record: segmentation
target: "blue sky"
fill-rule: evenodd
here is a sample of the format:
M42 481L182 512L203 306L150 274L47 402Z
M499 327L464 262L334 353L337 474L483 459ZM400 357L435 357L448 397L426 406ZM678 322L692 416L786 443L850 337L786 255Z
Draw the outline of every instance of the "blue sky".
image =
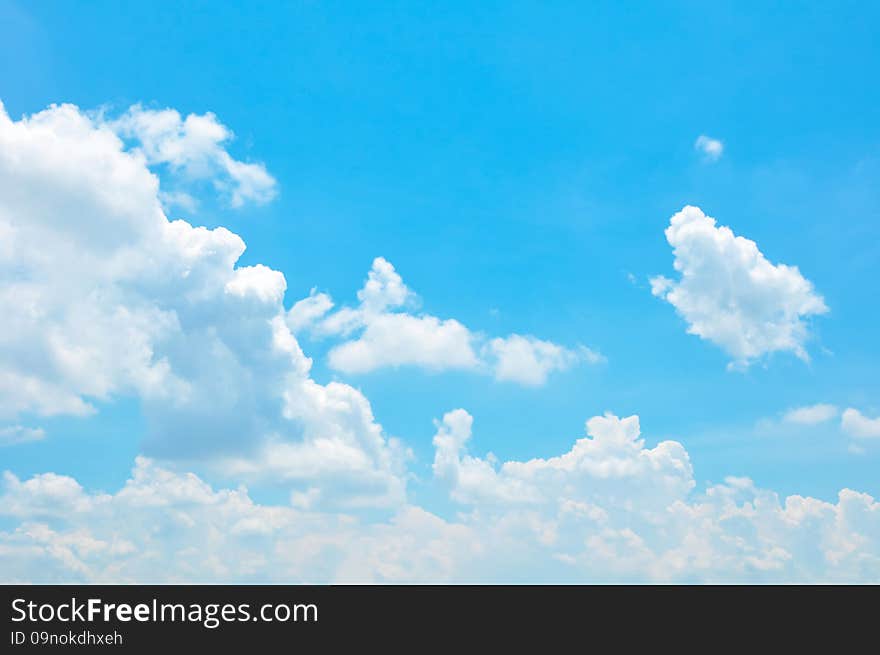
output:
M351 3L145 3L1 2L0 7L0 97L12 121L62 102L117 118L138 103L144 111L174 108L182 116L212 114L236 136L223 145L237 162L261 163L274 180L273 199L234 206L211 178L183 175L168 162L150 162L164 189L184 190L197 204L166 206L167 218L234 232L248 244L237 266L267 265L286 277L285 310L315 289L352 308L376 257L384 257L415 295L405 311L458 321L482 340L525 334L570 350L585 345L605 358L561 366L538 385L505 382L492 373L411 364L357 371L330 366L328 356L347 336L294 330L317 383L343 382L362 392L387 437L397 437L413 452L406 465L406 502L451 521L461 508L434 467L436 421L452 409L465 408L474 420L471 454L493 453L500 461L551 458L569 450L591 416L638 416L647 448L672 439L686 447L698 490L731 476L749 476L758 488L833 502L843 487L880 497L880 441L845 430L840 415L850 408L869 422L880 414L877 282L880 277L879 92L870 75L880 63L875 11L861 3L608 3L585 8L582 3L386 3L368 7ZM760 354L739 370L730 370L731 352L716 340L687 333L688 318L651 291L651 277L676 277L664 229L689 204L753 242L769 263L796 266L829 310L804 317L806 359L785 348ZM97 412L87 417L24 411L5 416L6 424L41 427L46 437L0 450L0 467L23 480L47 472L73 477L88 490L114 492L128 480L135 455L150 452L150 431L174 429L145 413L140 395L124 385L92 400ZM260 503L285 503L292 489L286 480L246 480L251 497ZM191 468L214 487L236 487L243 479L187 461L167 464L176 471ZM794 423L783 418L792 408L833 405L833 418ZM694 146L700 134L724 144L715 159Z

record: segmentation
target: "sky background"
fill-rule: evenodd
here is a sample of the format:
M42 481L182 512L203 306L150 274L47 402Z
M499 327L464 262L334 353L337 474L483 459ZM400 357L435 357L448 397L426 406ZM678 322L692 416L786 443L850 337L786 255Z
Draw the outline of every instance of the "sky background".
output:
M731 475L751 477L759 487L831 500L845 486L880 497L880 448L875 441L856 453L837 420L793 427L781 418L791 408L827 403L875 417L880 411L878 280L880 276L880 115L878 9L869 3L664 2L654 3L380 3L0 2L0 97L13 120L62 102L119 114L132 105L215 116L236 135L227 149L237 160L261 162L277 181L278 196L270 203L233 208L206 189L196 189L198 208L172 207L167 214L199 225L228 227L248 243L239 265L266 264L287 279L286 309L314 288L352 306L375 257L385 257L419 298L419 310L489 335L526 334L569 346L583 343L607 359L553 373L542 387L509 384L465 371L431 372L412 367L343 374L328 367L326 355L337 340L297 335L319 383L341 380L364 392L386 433L400 437L413 451L409 499L445 517L455 510L432 476L434 420L461 406L474 417L473 453L522 460L564 453L584 432L584 420L608 411L623 417L638 413L648 446L673 438L687 447L699 487ZM782 351L761 358L743 371L727 370L731 356L712 342L686 333L686 322L670 304L651 294L649 277L674 274L672 251L664 236L670 216L691 204L754 242L770 262L797 266L831 311L809 319L808 362ZM59 416L39 419L47 438L0 450L0 466L23 478L48 470L75 477L88 489L116 490L126 479L146 431L137 398L118 393L89 418ZM287 490L255 483L250 495L265 502L286 498ZM694 148L700 134L724 143L717 161Z

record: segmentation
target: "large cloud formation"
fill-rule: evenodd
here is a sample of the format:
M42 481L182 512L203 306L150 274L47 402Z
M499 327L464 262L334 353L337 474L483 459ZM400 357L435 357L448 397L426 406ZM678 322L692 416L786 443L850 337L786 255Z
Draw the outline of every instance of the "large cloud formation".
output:
M85 416L95 411L95 402L133 394L140 399L149 429L145 452L161 459L192 462L246 478L277 478L319 501L361 504L397 502L403 495L403 449L384 435L362 393L340 382L320 386L309 377L311 361L303 355L284 318L285 276L264 266L236 267L246 245L240 237L223 228L209 229L167 219L160 201L158 178L147 167L156 158L187 167L208 158L233 161L219 146L223 132L197 138L199 132L216 123L214 117L188 117L181 127L177 112L146 113L136 108L116 120L84 113L72 105L60 105L15 122L0 110L0 312L6 318L0 326L0 417L11 419L64 414ZM116 133L120 129L148 140L129 144ZM159 121L162 129L144 127Z
M687 331L719 346L733 358L732 366L744 367L755 360L773 352L788 351L803 359L808 359L805 345L808 335L807 319L811 316L826 313L828 309L823 299L796 267L783 264L774 265L762 254L754 241L735 235L729 227L716 225L715 219L704 214L698 207L686 206L672 217L665 234L674 254L674 268L681 275L677 281L659 275L651 279L652 293L672 304L688 324Z
M138 107L116 119L63 104L15 122L0 110L0 378L0 442L6 445L51 438L36 423L51 415L87 416L120 396L138 397L149 433L127 483L113 493L85 489L74 477L48 472L23 479L7 471L0 486L0 580L7 582L233 582L705 580L730 581L880 581L880 504L865 494L843 489L834 503L758 489L743 477L698 491L687 450L675 440L648 445L637 417L597 416L586 421L587 435L558 457L504 462L471 454L473 418L463 409L452 410L437 423L432 481L462 507L456 518L444 518L412 504L407 492L407 447L384 433L364 395L346 383L317 383L293 333L304 328L344 336L340 369L414 363L429 367L440 356L426 348L443 328L451 333L437 343L463 348L462 367L487 366L498 377L539 384L560 355L553 345L517 335L475 346L461 324L403 311L412 295L389 262L377 258L354 307L335 310L329 297L316 293L286 311L284 275L261 265L236 266L246 245L225 228L207 229L167 218L154 165L169 166L187 177L220 176L220 194L253 195L235 182L216 117L181 118L176 112L145 115ZM755 255L743 270L782 277L769 285L773 299L799 297L799 309L824 307L793 269L774 267ZM691 308L693 257L682 254L683 282L668 288L667 300ZM289 492L289 503L257 503L242 483L269 481ZM412 334L398 361L388 362L384 339L409 321ZM692 243L687 230L717 230L698 210L681 221L671 240ZM875 420L847 410L844 425L857 437L875 436ZM730 288L743 327L775 303L750 305ZM740 353L748 357L779 340L751 335ZM800 340L797 310L773 329ZM206 482L219 474L232 480L231 489ZM734 251L755 254L734 238ZM731 246L722 230L720 248Z
M194 475L174 473L140 457L127 483L117 493L88 493L73 478L47 473L23 481L7 472L0 497L0 515L15 522L15 528L0 533L0 579L7 582L130 581L155 582L232 581L292 582L733 581L867 582L880 580L880 503L865 494L843 489L834 503L796 495L783 499L743 478L729 478L696 494L689 458L681 444L668 440L648 449L640 437L638 417L595 416L586 423L593 436L578 440L570 451L551 459L498 463L466 454L472 419L464 410L453 410L438 423L434 469L438 481L451 487L453 497L468 508L454 520L447 520L418 507L401 503L389 520L368 520L358 515L318 512L293 505L261 505L253 501L245 488L216 490Z

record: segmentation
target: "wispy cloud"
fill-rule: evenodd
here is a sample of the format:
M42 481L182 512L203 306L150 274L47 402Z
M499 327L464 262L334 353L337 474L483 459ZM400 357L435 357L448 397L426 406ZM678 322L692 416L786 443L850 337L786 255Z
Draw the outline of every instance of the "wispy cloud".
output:
M694 144L694 148L701 153L706 161L713 162L718 161L723 154L724 148L723 142L717 139L704 135L700 135L696 140Z
M839 409L835 406L830 404L820 403L818 404L794 408L786 412L783 417L784 422L802 425L814 425L826 422L834 418L839 414Z
M866 416L858 410L853 408L847 408L842 415L841 427L849 436L859 439L880 439L880 417L874 418L873 419Z
M41 440L45 438L45 431L41 428L30 428L20 425L8 426L0 429L0 446L7 446L22 443L37 441Z

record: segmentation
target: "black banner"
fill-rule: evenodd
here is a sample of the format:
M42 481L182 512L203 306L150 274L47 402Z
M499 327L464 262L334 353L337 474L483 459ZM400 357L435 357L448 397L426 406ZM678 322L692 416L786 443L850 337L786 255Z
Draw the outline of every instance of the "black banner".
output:
M707 651L723 646L766 647L773 639L782 646L806 639L815 646L824 634L838 650L869 630L873 649L878 587L744 587L331 586L0 586L5 629L0 652L25 652L43 648L154 652L185 647L231 649L280 646L288 653L306 647L332 651L354 645L369 651L385 648L415 652L442 644L466 653L477 644L530 644L542 651L596 650L601 652L634 646L697 646L704 639Z

